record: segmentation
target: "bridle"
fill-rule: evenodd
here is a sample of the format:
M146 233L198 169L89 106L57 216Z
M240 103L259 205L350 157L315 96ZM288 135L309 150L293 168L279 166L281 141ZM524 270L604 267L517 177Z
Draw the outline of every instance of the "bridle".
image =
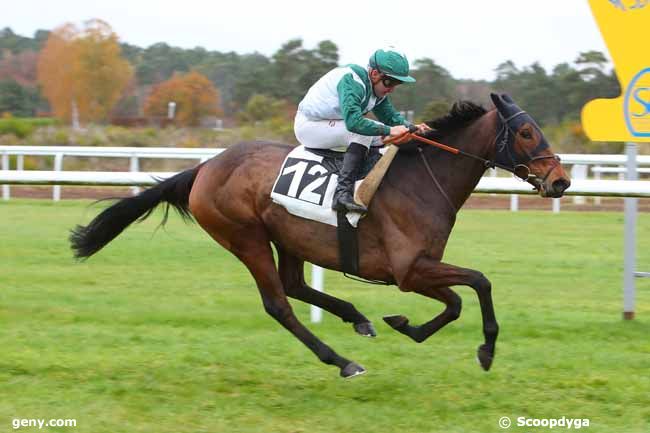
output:
M411 139L434 146L451 153L471 158L482 162L485 168L499 168L511 172L517 177L532 184L537 190L541 190L544 183L553 170L560 166L560 158L556 155L538 155L549 147L547 141L543 139L531 153L527 152L521 157L512 149L516 133L511 123L514 119L527 113L521 110L506 118L497 110L501 125L493 143L496 150L493 158L489 159L437 142L410 132L399 138L395 141L404 142ZM559 163L554 165L541 177L530 173L528 165L532 162L544 159L554 159ZM427 172L436 186L453 209L457 210L436 178L427 159L424 154L422 146L418 146L418 150Z
M529 164L534 161L546 159L554 159L559 163L561 159L556 155L537 155L541 152L549 147L545 140L541 140L537 147L530 153L525 151L524 158L519 158L512 148L516 134L511 125L512 120L522 115L527 115L525 111L521 110L506 118L497 110L501 125L499 132L495 135L494 145L496 150L494 158L491 162L490 168L498 167L508 171L523 180L531 183L537 187L544 183L550 174L560 164L553 165L542 178L538 176L530 174Z

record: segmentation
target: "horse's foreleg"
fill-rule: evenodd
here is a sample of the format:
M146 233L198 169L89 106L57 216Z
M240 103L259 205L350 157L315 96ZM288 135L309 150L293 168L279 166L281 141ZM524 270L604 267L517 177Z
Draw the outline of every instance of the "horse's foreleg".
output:
M296 317L285 295L280 277L275 265L270 245L267 241L251 243L250 241L243 245L234 246L233 251L248 268L256 282L266 311L311 350L322 362L339 367L341 376L350 377L366 372L361 366L342 357L312 334ZM251 238L256 237L250 233Z
M377 336L375 330L371 322L350 303L314 289L307 285L304 279L304 261L290 254L276 246L279 257L279 274L286 294L290 297L319 307L337 316L347 323L352 323L355 331L361 335L371 337Z
M495 353L495 345L498 334L498 326L495 316L491 293L491 282L480 272L447 264L426 256L420 256L414 262L399 283L400 289L404 291L413 291L420 292L428 288L437 289L458 285L464 285L472 287L477 293L481 309L485 342L478 350L478 358L484 370L489 370ZM400 326L399 321L395 320L395 325ZM435 324L431 324L431 329L435 329Z
M414 289L415 292L424 296L438 300L444 303L446 306L445 310L431 320L419 326L413 326L409 324L408 318L402 315L398 315L384 316L384 321L396 330L408 336L419 343L424 341L447 324L457 319L460 315L462 307L462 302L460 296L447 287L442 288L436 288Z

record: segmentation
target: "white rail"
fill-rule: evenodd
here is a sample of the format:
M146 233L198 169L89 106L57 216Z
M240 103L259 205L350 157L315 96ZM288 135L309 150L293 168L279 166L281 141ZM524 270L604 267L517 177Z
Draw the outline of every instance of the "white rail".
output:
M220 153L226 149L216 148L181 148L159 147L97 147L75 146L0 146L1 164L0 169L5 170L10 170L9 156L17 156L16 169L20 171L24 168L24 156L54 156L54 171L63 171L64 156L85 157L99 157L130 158L130 172L139 172L140 158L173 159L194 159L202 162ZM574 165L571 177L578 181L587 177L586 165L625 165L627 160L625 155L587 154L560 154L563 164ZM58 201L61 196L61 186L66 183L53 183L53 200ZM519 206L518 194L512 193L510 209L517 212ZM650 156L638 156L637 165L650 165ZM8 184L2 185L3 197L6 201L10 196L10 188ZM559 199L553 199L552 204L553 212L560 212L560 203ZM575 195L574 202L579 203L584 203L584 197ZM598 179L602 171L594 172ZM132 192L137 193L139 188L134 187ZM639 169L640 172L644 172L648 169ZM492 175L496 175L496 171L492 171ZM599 202L599 198L594 199Z
M66 156L103 157L128 157L135 156L145 158L199 159L207 159L212 157L226 149L219 148L183 148L161 147L100 147L78 146L0 146L0 154L30 156L53 156L58 154L62 154Z
M193 159L202 162L226 150L219 148L178 148L156 147L97 147L75 146L0 146L1 164L2 170L10 170L9 156L16 156L16 167L18 171L24 169L24 156L54 156L54 171L63 171L63 160L64 156L85 157L97 157L130 158L130 172L139 172L140 158L165 159ZM58 201L61 196L60 184L55 183L53 187L53 200ZM5 184L2 188L4 200L10 199L10 191L9 186ZM132 192L137 193L139 188L135 187Z
M19 185L80 185L103 186L147 186L155 184L157 179L165 179L177 173L171 172L99 172L77 171L32 171L0 170L0 183ZM573 180L570 188L564 194L569 195L625 197L650 197L650 181L589 180ZM503 178L483 177L474 191L480 193L491 193L537 195L530 184L511 178Z

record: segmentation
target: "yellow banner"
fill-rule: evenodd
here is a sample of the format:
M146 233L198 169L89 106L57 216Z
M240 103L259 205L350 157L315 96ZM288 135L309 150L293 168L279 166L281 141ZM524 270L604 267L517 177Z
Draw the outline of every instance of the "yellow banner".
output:
M597 23L610 53L622 90L621 96L613 99L595 99L586 104L582 111L582 123L587 136L593 141L613 141L650 142L650 0L588 0Z

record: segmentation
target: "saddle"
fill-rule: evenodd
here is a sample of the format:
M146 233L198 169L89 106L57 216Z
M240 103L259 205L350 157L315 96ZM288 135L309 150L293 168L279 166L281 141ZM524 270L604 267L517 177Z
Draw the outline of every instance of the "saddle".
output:
M338 174L342 167L345 152L326 149L305 148L307 151L319 156L323 157L322 165L332 173ZM370 172L381 158L382 154L378 147L371 147L359 172L358 179L364 179Z
M298 146L287 155L272 189L271 197L274 202L281 205L291 214L337 227L341 267L345 273L358 275L358 243L356 227L362 215L354 212L342 212L338 213L331 208L333 196L337 183L337 176L343 164L344 152L316 149L308 149L303 146ZM359 178L363 179L369 174L383 155L378 148L371 148L360 171ZM357 180L357 188L363 183Z

